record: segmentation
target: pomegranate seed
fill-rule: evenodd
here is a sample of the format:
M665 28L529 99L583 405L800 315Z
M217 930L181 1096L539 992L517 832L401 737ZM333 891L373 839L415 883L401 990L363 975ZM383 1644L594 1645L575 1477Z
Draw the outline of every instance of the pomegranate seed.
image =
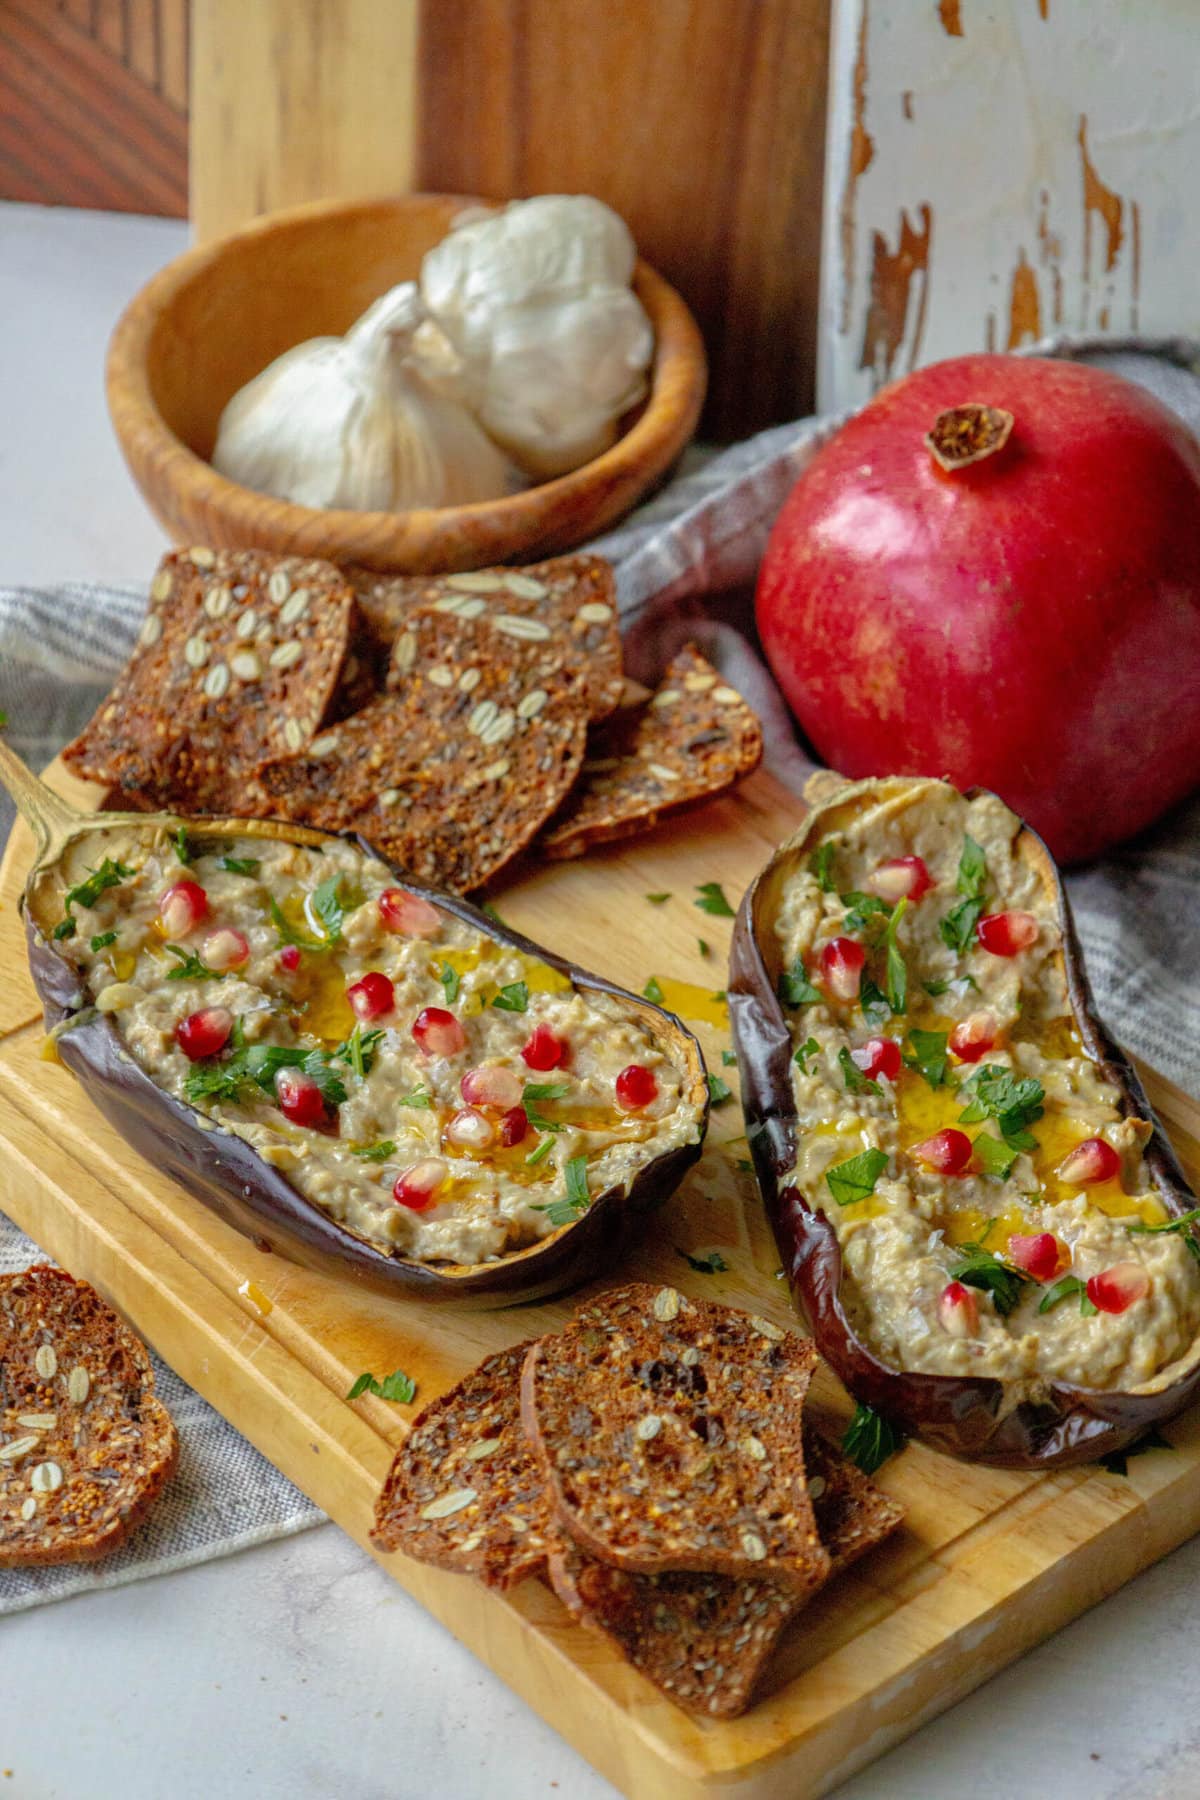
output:
M430 1158L414 1164L397 1178L393 1188L393 1198L400 1205L414 1211L422 1211L429 1207L449 1176L447 1164L440 1158Z
M951 1335L962 1338L974 1335L977 1331L979 1322L977 1298L975 1292L957 1280L951 1280L944 1289L938 1303L938 1316L943 1328Z
M615 1084L615 1094L618 1105L625 1111L635 1111L643 1109L654 1101L658 1093L658 1084L652 1071L642 1065L630 1064L618 1074Z
M898 1041L888 1038L871 1038L862 1046L850 1052L851 1060L868 1079L875 1080L882 1076L891 1081L896 1081L902 1062L901 1049Z
M980 919L977 926L978 941L985 950L997 956L1011 957L1032 946L1039 937L1040 927L1034 915L1024 911L1011 911L987 916Z
M244 934L233 928L224 927L211 934L205 941L203 948L203 959L210 969L220 972L226 972L242 966L249 960L250 945Z
M529 1122L524 1107L517 1105L506 1111L500 1121L498 1136L500 1144L505 1147L511 1147L523 1141L529 1131Z
M868 885L870 891L893 904L903 897L914 903L922 898L935 884L923 859L915 854L886 861L869 878Z
M295 972L301 965L301 951L299 947L294 945L287 945L280 950L276 960L279 968L287 973Z
M451 1057L465 1049L467 1041L465 1030L459 1020L450 1012L442 1008L432 1006L422 1009L412 1026L412 1035L422 1053L428 1056Z
M291 1122L304 1126L314 1126L323 1122L326 1115L325 1102L318 1085L312 1076L294 1067L283 1067L276 1072L274 1082L279 1108Z
M224 1048L229 1039L233 1025L233 1016L227 1009L218 1007L197 1011L180 1020L175 1029L175 1040L189 1060L196 1061L216 1055Z
M947 1128L910 1147L909 1154L925 1164L931 1171L948 1175L959 1174L966 1168L973 1154L973 1144L967 1134L954 1128Z
M174 884L164 891L159 900L160 915L167 938L177 942L195 929L208 915L209 910L206 892L198 883L186 878Z
M1134 1262L1121 1262L1090 1278L1086 1285L1087 1297L1101 1313L1121 1314L1149 1292L1150 1278L1141 1264Z
M568 1044L546 1024L537 1024L521 1052L522 1059L530 1069L541 1072L548 1071L565 1064L568 1054Z
M484 1150L491 1146L496 1136L496 1127L480 1112L470 1107L457 1111L447 1124L445 1131L446 1140L458 1147L476 1150Z
M1105 1139L1094 1137L1078 1143L1058 1167L1057 1176L1067 1185L1087 1187L1116 1179L1120 1173L1121 1165L1117 1151Z
M346 989L346 997L357 1018L364 1023L386 1016L394 1010L395 1000L393 982L384 974L377 971L370 971Z
M832 996L840 1001L850 1001L858 997L862 973L866 959L863 946L851 938L839 937L826 944L821 953L820 962L825 985Z
M1069 1259L1062 1245L1052 1233L1044 1232L1036 1235L1013 1234L1008 1240L1007 1255L1011 1263L1038 1282L1050 1281L1058 1275Z
M420 897L400 888L388 888L379 896L378 909L381 923L387 930L411 937L427 938L437 935L442 928L442 917L434 906Z
M995 1047L999 1033L998 1023L993 1014L986 1011L974 1012L953 1028L948 1039L949 1048L960 1061L974 1064Z
M522 1081L511 1069L497 1065L482 1065L466 1072L461 1081L461 1095L468 1105L506 1111L519 1106L523 1089Z

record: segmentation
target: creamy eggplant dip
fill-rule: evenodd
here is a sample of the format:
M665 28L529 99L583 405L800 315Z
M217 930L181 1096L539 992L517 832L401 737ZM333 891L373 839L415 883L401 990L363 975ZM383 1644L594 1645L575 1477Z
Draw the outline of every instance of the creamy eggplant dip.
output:
M1096 1389L1158 1388L1173 1380L1200 1337L1200 1265L1187 1230L1167 1217L1142 1161L1151 1126L1121 1115L1118 1093L1084 1051L1068 999L1055 900L1017 846L1019 820L991 794L968 799L943 782L917 782L833 808L780 892L775 924L780 998L791 1029L798 1146L790 1181L834 1226L844 1257L842 1299L853 1331L882 1361L904 1371L996 1377L1033 1391L1052 1379Z
M98 865L58 880L56 950L77 967L94 1008L112 1018L127 1051L161 1088L249 1144L309 1199L349 1230L385 1250L417 1261L477 1264L502 1257L573 1222L599 1193L628 1186L649 1161L701 1138L704 1085L671 1060L669 1037L614 996L577 988L551 965L493 938L398 884L390 868L350 844L327 840L322 849L250 836L189 840L163 833L151 841L133 834Z

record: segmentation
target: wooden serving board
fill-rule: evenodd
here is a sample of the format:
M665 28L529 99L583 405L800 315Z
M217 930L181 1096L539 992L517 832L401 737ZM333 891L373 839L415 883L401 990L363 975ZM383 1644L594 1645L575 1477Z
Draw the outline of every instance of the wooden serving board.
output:
M463 1579L392 1555L380 1563L626 1794L656 1800L714 1793L750 1800L799 1800L825 1792L1200 1528L1200 1412L1194 1410L1166 1428L1174 1452L1154 1450L1130 1461L1126 1478L1097 1469L1038 1475L978 1469L910 1445L878 1477L908 1508L899 1536L817 1598L781 1646L766 1697L742 1720L700 1723L674 1707L568 1616L537 1581L502 1599ZM15 906L31 847L18 827L0 876L0 1206L51 1255L107 1295L166 1359L367 1551L374 1498L414 1409L344 1397L359 1372L405 1370L418 1382L417 1408L492 1350L562 1322L573 1301L476 1313L380 1299L264 1254L133 1154L93 1108L68 1070L41 1057L43 1036ZM761 774L732 796L630 845L533 873L498 897L505 918L544 943L639 990L651 975L687 979L702 993L722 987L731 924L694 908L698 884L719 880L734 903L776 842L798 823L799 802ZM660 1280L791 1324L789 1302L751 1177L739 1171L741 1118L733 1102L715 1112L707 1152L676 1198L652 1217L620 1276ZM1193 1175L1200 1174L1200 1105L1148 1073L1147 1086ZM720 1060L728 1029L701 1021L696 1027L713 1069L736 1081ZM851 1409L825 1371L815 1384L815 1405L840 1419ZM728 1273L694 1274L679 1251L722 1250ZM52 784L78 800L90 792L55 769Z

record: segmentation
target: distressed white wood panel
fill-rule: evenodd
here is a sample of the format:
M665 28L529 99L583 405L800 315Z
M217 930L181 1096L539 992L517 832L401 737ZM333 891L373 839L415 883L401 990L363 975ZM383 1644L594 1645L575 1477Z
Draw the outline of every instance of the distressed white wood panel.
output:
M948 355L984 348L1007 349L1054 330L1200 334L1200 6L1190 0L950 0L834 0L823 254L819 398L824 409L861 402L886 379Z

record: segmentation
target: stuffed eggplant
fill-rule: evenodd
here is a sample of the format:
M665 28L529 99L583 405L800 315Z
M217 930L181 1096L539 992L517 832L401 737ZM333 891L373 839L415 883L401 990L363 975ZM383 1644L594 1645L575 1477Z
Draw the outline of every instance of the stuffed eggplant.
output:
M823 776L804 827L778 851L745 896L734 932L729 995L752 1157L788 1279L824 1356L857 1399L943 1451L1003 1466L1042 1466L1090 1460L1118 1449L1189 1402L1200 1380L1200 1245L1193 1232L1195 1201L1132 1068L1096 1019L1066 898L1046 847L990 792L961 794L944 782L901 777L845 784Z
M386 1290L500 1306L562 1290L590 1276L618 1250L638 1212L668 1196L702 1150L709 1094L699 1046L676 1018L539 948L463 900L412 885L362 841L264 821L72 814L0 747L0 769L44 841L23 897L31 968L59 1056L133 1147L265 1247Z

